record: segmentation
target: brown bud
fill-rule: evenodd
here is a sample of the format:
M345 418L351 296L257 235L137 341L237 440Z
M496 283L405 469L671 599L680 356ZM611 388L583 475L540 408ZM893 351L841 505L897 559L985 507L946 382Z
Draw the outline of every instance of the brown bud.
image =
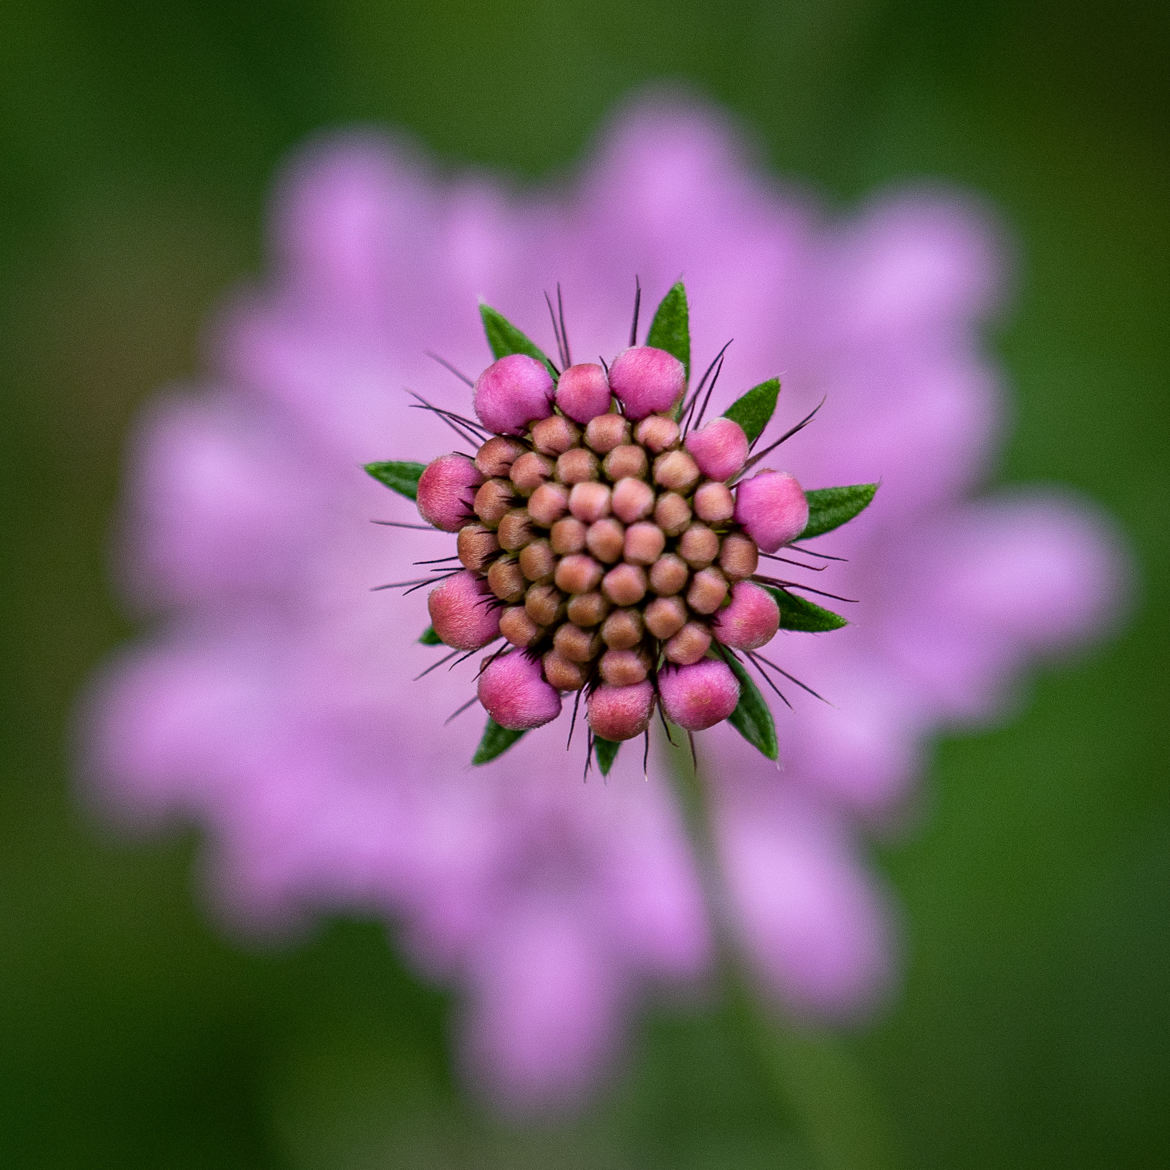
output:
M624 545L624 527L610 516L597 521L589 526L586 535L586 544L589 550L596 558L604 563L611 564L615 562L621 557Z
M528 502L528 511L535 523L546 528L550 527L568 510L568 491L563 484L546 482L536 488Z
M545 653L542 658L543 673L547 682L557 690L568 691L578 690L585 685L591 672L590 667L571 661L554 649Z
M528 496L552 476L554 465L551 459L534 451L527 451L516 458L511 467L509 477L517 493L523 496Z
M554 648L564 657L574 662L586 663L592 660L599 653L602 644L601 639L595 630L584 630L568 622L560 624L554 635Z
M705 615L714 613L725 600L728 590L727 580L717 568L704 568L695 574L686 593L686 601L692 611Z
M669 415L659 414L652 414L638 422L634 429L634 435L637 442L653 452L661 452L676 445L679 438L679 425Z
M574 484L569 494L569 511L584 523L589 524L609 514L611 509L611 492L608 486L596 481L590 481Z
M626 531L624 540L623 553L625 561L633 564L652 565L662 553L665 545L665 538L660 528L651 522L641 521L630 526Z
M531 432L531 439L536 450L545 455L556 457L578 444L581 434L580 430L573 422L561 415L552 415L533 424Z
M686 624L688 611L682 599L676 596L656 598L647 605L644 612L644 619L646 627L654 637L664 641L677 633Z
M651 589L658 595L664 597L679 593L686 585L690 575L690 570L684 561L674 553L668 553L658 558L649 570L649 581Z
M505 609L500 617L500 632L510 643L520 648L527 648L537 642L544 633L544 629L533 622L522 605L516 605Z
M625 686L641 683L648 676L648 665L644 654L632 649L614 649L610 648L602 655L599 664L600 673L604 682L614 686Z
M606 476L612 483L627 477L645 478L648 468L648 460L645 450L639 445L625 444L614 448L605 456L602 467Z
M547 540L533 540L520 551L518 561L522 572L529 581L536 582L546 581L552 577L558 562Z
M534 622L543 626L551 626L563 616L564 604L564 595L551 584L535 584L528 588L524 598L525 609Z
M754 541L744 533L732 532L724 537L720 548L719 565L730 581L744 580L757 572L759 561L759 551Z
M484 477L507 477L513 461L528 448L518 440L502 436L492 436L481 446L474 460L476 467Z
M570 554L560 559L555 568L555 583L565 594L583 594L596 590L601 580L603 572L601 565L593 558L584 554Z
M700 473L693 457L686 450L674 449L658 456L654 463L654 481L666 490L682 492L690 490L699 480Z
M482 571L499 550L499 544L494 532L482 525L473 523L462 526L457 537L457 550L459 558L464 567L477 572Z
M603 594L617 606L630 606L638 603L645 595L647 587L647 574L641 566L623 563L616 566L604 575L601 586Z
M630 649L640 644L644 631L642 615L635 609L618 609L611 613L601 625L601 638L610 649Z
M499 557L490 566L487 573L487 583L493 594L502 601L512 603L520 601L524 597L528 583L516 561L510 558Z
M570 621L584 628L594 627L601 623L610 611L611 605L599 591L593 591L585 593L577 594L570 597L567 606L567 614Z
M654 520L668 537L676 536L682 532L692 520L692 510L686 499L677 493L669 492L658 497L654 512Z
M731 519L734 512L735 502L731 491L726 484L715 481L708 481L699 485L692 499L695 516L709 524L721 524Z
M505 479L493 478L485 481L477 490L474 500L474 511L483 523L491 527L496 526L512 504L515 493L511 482Z
M502 548L509 551L515 551L523 547L534 537L534 531L527 508L515 508L506 512L499 522L497 530L497 537Z
M655 494L652 488L644 480L629 477L619 480L613 487L612 496L612 507L614 514L626 524L631 524L650 515L654 508Z
M621 445L629 442L630 434L630 423L621 415L614 413L607 413L595 417L588 422L585 429L585 442L594 451L600 455L604 455Z
M587 530L585 525L579 520L574 517L568 516L558 520L553 524L550 533L550 543L555 553L562 555L578 552L585 548Z
M663 651L667 660L678 665L689 665L701 660L709 650L712 638L710 632L706 626L697 622L691 621L665 643Z
M561 482L570 485L598 479L600 465L596 455L587 449L578 447L565 452L556 459L556 475Z
M716 559L720 550L720 539L714 531L701 523L693 523L682 533L678 546L678 553L691 568L698 569L708 566Z

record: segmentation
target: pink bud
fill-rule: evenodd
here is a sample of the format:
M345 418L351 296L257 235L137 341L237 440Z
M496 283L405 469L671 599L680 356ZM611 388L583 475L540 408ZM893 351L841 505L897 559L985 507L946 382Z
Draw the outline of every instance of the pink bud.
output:
M704 477L711 480L726 481L741 470L747 458L749 444L745 433L739 424L728 418L722 417L710 421L700 429L688 434L684 445L695 460Z
M478 699L490 716L502 727L512 730L526 730L540 726L554 719L561 711L561 695L542 676L540 662L520 652L510 652L492 660L481 673L478 682Z
M807 499L798 481L790 473L766 470L742 482L736 487L736 504L734 518L764 552L774 552L798 537L807 526L809 513Z
M465 569L446 579L430 592L427 603L432 624L438 637L447 645L460 650L475 650L484 646L499 634L499 609L487 600L491 596L482 577Z
M667 351L647 346L635 346L624 351L615 358L609 369L609 380L612 391L624 406L626 416L636 421L654 413L669 411L682 395L686 380L685 366Z
M719 642L734 649L753 650L764 646L776 633L779 627L779 608L772 596L763 588L749 581L739 581L732 587L730 604L717 612L714 628L715 636Z
M419 478L417 490L417 507L424 520L442 530L456 532L470 519L476 487L483 482L483 477L469 458L458 454L446 454L437 458L427 465Z
M556 404L565 415L582 424L608 412L611 404L611 389L604 370L599 364L587 363L570 366L562 372L556 387Z
M594 734L611 741L623 741L642 734L648 727L654 704L654 689L649 680L626 686L600 685L591 692L587 701L588 722Z
M691 665L665 669L659 674L658 685L664 711L668 718L686 730L694 731L706 729L727 718L736 707L739 697L739 684L731 670L724 662L708 659Z
M490 431L501 434L518 433L531 421L546 417L550 414L554 391L552 378L543 363L524 354L512 354L499 359L481 373L474 386L474 409L481 422Z

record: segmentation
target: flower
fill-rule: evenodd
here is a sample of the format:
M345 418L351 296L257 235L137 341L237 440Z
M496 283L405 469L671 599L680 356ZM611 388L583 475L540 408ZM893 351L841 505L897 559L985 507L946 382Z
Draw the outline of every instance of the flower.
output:
M560 368L515 327L486 305L480 309L497 358L472 384L476 420L416 398L456 433L466 450L439 455L428 464L391 460L365 466L374 478L417 503L420 516L438 529L458 533L457 554L415 562L433 574L385 586L411 592L430 584L427 604L433 625L423 637L454 648L442 662L495 646L478 671L477 697L491 719L473 763L494 759L521 735L560 716L563 693L576 693L570 735L584 693L590 743L607 775L620 742L646 734L655 709L689 734L728 719L772 760L779 752L769 708L743 666L741 652L774 689L768 670L789 678L772 660L753 654L786 627L827 631L847 623L790 593L802 585L759 573L761 555L809 570L825 567L774 554L804 534L812 538L838 527L871 502L877 484L830 488L809 497L792 474L768 469L747 473L811 421L815 411L749 459L773 414L781 386L775 377L747 391L721 417L701 425L720 373L721 352L692 390L688 388L689 316L684 286L679 281L657 309L647 337L672 348L632 344L607 363L572 364L560 293L553 323ZM631 337L636 339L641 290L637 289Z
M711 970L715 917L736 942L762 991L791 1012L842 1017L865 1009L883 994L896 964L890 900L863 862L860 832L906 807L931 732L990 717L1030 659L1097 635L1121 569L1107 523L1062 492L997 492L975 498L995 448L1003 397L976 331L999 300L1001 245L985 214L955 194L918 190L886 195L846 220L827 219L812 200L759 175L735 131L710 110L660 98L624 110L574 182L523 194L488 176L441 177L410 145L361 132L317 141L295 159L276 193L268 276L232 300L212 330L208 377L161 393L142 414L131 443L119 565L125 590L152 627L104 668L88 694L84 723L86 792L132 823L196 820L205 830L204 874L218 912L247 929L284 929L338 907L386 916L421 972L462 988L462 1057L475 1084L509 1107L577 1103L619 1053L636 1000L651 987L692 987ZM410 529L370 530L369 519L413 519L358 468L372 453L432 451L442 425L403 394L407 386L439 400L432 349L457 368L480 370L487 354L468 308L479 294L517 319L535 319L542 290L562 285L572 307L574 350L603 355L628 322L620 303L635 271L648 289L667 290L683 272L693 301L694 352L713 354L729 336L724 383L752 387L782 367L784 407L800 418L824 396L818 443L794 439L786 458L803 485L883 481L865 521L831 536L834 591L861 598L852 623L829 636L783 633L783 667L833 700L778 716L782 771L723 723L704 733L698 749L717 856L697 857L663 769L619 758L607 783L580 783L580 762L534 734L482 769L466 765L483 727L472 715L440 723L469 693L469 667L408 683L435 660L418 638L424 611L369 589L400 564L441 556L443 537ZM439 472L432 519L450 528L461 481ZM593 410L597 374L585 372L565 398L566 415ZM692 456L735 464L735 438L712 433ZM500 432L527 423L482 386ZM546 409L548 388L533 378L530 407Z

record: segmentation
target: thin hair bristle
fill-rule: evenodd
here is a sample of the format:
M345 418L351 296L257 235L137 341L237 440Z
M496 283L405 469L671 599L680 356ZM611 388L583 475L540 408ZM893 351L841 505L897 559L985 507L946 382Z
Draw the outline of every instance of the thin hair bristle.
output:
M636 275L635 280L635 294L633 314L630 334L629 345L632 347L637 344L637 333L639 321L641 298L641 291L640 280Z
M474 380L463 373L450 362L435 353L431 351L426 351L426 356L430 358L454 375L461 381L469 387L474 387Z

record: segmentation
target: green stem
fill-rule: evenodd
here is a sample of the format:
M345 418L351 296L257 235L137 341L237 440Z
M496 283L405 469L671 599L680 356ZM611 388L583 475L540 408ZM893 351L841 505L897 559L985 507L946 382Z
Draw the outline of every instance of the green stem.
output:
M838 1038L825 1031L796 1026L762 1004L746 979L728 939L727 924L714 916L722 900L711 896L716 879L717 853L708 810L707 794L685 749L674 751L673 768L678 781L677 788L714 921L722 967L737 1017L760 1059L764 1073L781 1110L795 1120L802 1139L820 1170L883 1170L891 1164L885 1122L878 1098L859 1065Z

